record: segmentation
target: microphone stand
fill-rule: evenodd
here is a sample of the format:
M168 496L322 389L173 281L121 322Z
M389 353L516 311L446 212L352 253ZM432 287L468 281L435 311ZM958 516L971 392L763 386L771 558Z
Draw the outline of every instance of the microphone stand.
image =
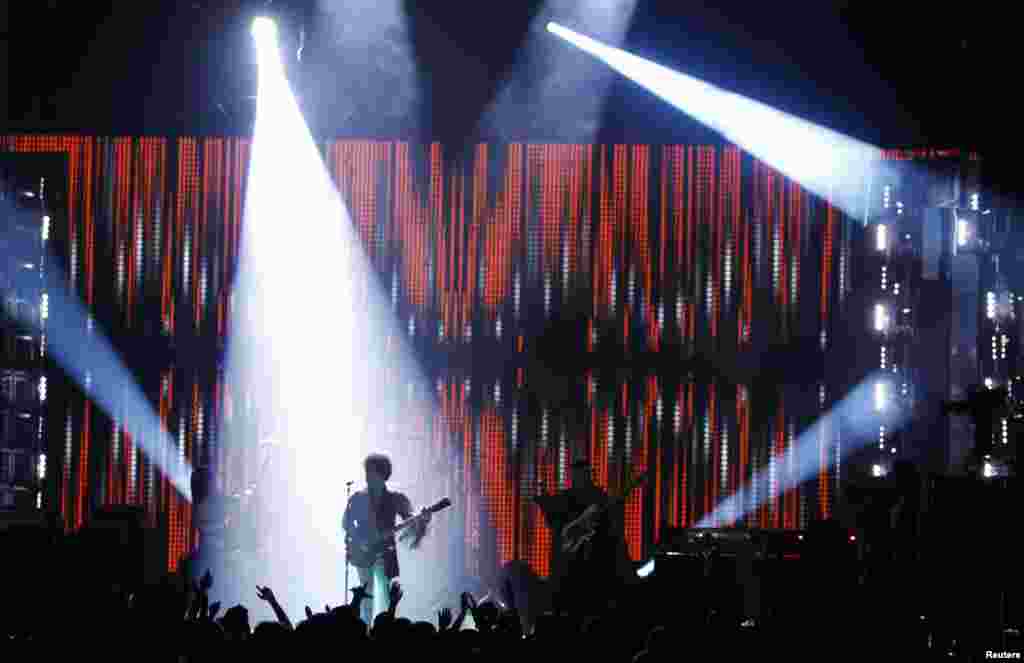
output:
M345 546L345 564L344 595L346 604L350 605L351 601L349 597L349 572L350 566L348 550L348 544L346 539ZM348 503L350 499L351 487L353 483L351 480L346 483L346 508L348 508Z

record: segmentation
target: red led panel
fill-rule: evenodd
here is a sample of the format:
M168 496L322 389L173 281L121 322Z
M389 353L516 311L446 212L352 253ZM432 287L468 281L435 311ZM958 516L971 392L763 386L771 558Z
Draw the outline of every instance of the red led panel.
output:
M785 411L780 397L780 404L777 411L775 425L773 433L774 437L774 447L772 457L772 461L774 465L774 475L771 482L770 489L773 496L771 503L771 527L776 528L783 527L782 523L784 503L784 493L779 492L782 484L782 478L786 470L785 466L786 446L786 422Z
M655 464L653 475L648 485L654 489L653 540L657 541L660 534L660 526L663 520L662 485L662 462L664 454L661 446L658 441L661 436L657 414L657 405L659 397L659 387L657 379L652 376L648 378L647 391L647 400L645 406L644 436L643 445L648 461Z
M481 416L482 451L481 470L483 489L491 524L494 528L497 536L498 561L503 564L514 559L513 539L515 511L514 489L509 474L509 465L507 457L504 423L499 415L491 408L483 412Z
M799 301L800 286L801 280L797 278L792 278L792 275L800 275L801 264L800 259L802 252L801 242L805 223L804 197L802 189L795 182L788 182L789 196L788 212L789 216L789 235L790 241L789 252L791 281L787 286L791 291L792 298L790 315L795 314Z
M592 341L593 330L614 329L626 341L637 329L648 352L693 353L705 341L754 350L777 339L755 337L755 291L758 264L771 266L773 300L756 311L772 323L763 328L786 337L801 311L808 277L821 296L806 305L827 332L835 300L835 250L847 220L830 206L819 220L810 217L805 191L733 147L541 145L476 146L464 160L444 162L442 146L368 141L330 141L326 160L369 258L386 275L398 272L398 309L404 334L411 313L419 335L432 337L440 321L448 343L467 343L466 325L494 338L499 315L502 319L502 352L523 355L528 328L511 314L514 276L520 275L520 310L529 317L539 304L545 274L551 279L553 306L589 289L582 352L603 349ZM99 301L122 316L112 323L127 332L142 329L149 312L145 302L160 300L158 326L173 337L182 331L222 339L229 327L229 288L241 233L245 182L251 143L246 139L184 137L171 145L163 138L56 136L0 137L0 149L68 154L68 229L59 228L68 252L69 281L91 310ZM751 391L738 386L735 408L702 377L685 382L664 404L666 435L652 435L659 384L647 374L615 382L613 406L606 395L584 396L590 411L590 446L598 482L607 487L655 462L654 507L648 514L640 497L630 499L627 520L630 553L638 556L646 528L660 523L691 524L771 462L776 486L792 468L791 442L781 402L774 411L754 414ZM422 427L431 431L434 452L463 451L467 540L479 550L478 514L494 526L500 561L514 555L514 539L537 572L546 573L548 533L525 495L518 498L500 410L471 410L463 379L443 376L439 414ZM107 502L146 503L148 515L167 512L171 566L192 544L189 506L162 480L154 493L147 482L148 460L135 455L131 431L101 421L97 408L73 404L57 502L70 528L83 522L90 485L89 448L103 444ZM184 421L186 459L196 462L204 453L229 465L212 432L228 411L228 388L211 373L186 376L180 398L173 398L175 369L159 375L171 385L160 397L159 416L166 427ZM750 521L795 527L802 511L798 491L792 491L753 516ZM557 463L530 456L515 466L540 475L555 488ZM817 485L819 509L828 510L834 475L822 470ZM889 159L948 158L946 150L887 152ZM524 374L518 369L500 389L509 402L520 397ZM800 264L811 240L823 242L820 265ZM609 424L623 441L627 422L632 424L629 456L609 438ZM666 335L658 317L662 310L679 332ZM711 437L707 457L690 453L703 447L705 422ZM823 440L816 462L827 467L828 440ZM575 382L572 389L589 389L595 377ZM729 432L728 458L722 457L723 431ZM526 431L519 431L521 449L533 443ZM669 421L679 407L680 424Z
M830 473L828 469L829 465L829 455L831 450L832 416L825 415L819 435L818 460L820 470L817 477L818 499L818 517L823 520L831 517Z
M746 487L751 474L749 467L750 461L750 414L749 391L744 385L737 385L736 418L738 426L739 445L739 457L736 474L737 480L737 487Z

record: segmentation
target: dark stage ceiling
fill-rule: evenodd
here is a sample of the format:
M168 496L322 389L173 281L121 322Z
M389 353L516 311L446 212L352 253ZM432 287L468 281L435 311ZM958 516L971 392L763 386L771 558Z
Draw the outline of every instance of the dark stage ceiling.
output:
M945 9L939 2L717 2L713 8L697 2L641 2L626 38L625 47L703 79L863 139L885 146L938 145L994 149L1011 129L1015 49L1008 12L982 3ZM263 3L228 0L89 0L19 0L5 4L9 55L8 126L15 130L77 131L110 134L249 134L256 75L247 23ZM445 0L401 0L401 10L409 17L406 42L416 69L404 76L389 70L387 48L376 43L357 55L338 47L338 32L321 25L329 0L295 0L270 4L309 31L303 70L295 74L316 131L327 135L424 138L455 142L489 137L477 122L520 51L538 2L469 2ZM616 78L602 115L599 141L670 142L709 138L696 124L629 82ZM526 117L521 126L504 126L502 136L530 140L559 138L534 134ZM403 95L420 100L413 117L389 111ZM370 12L390 3L358 0ZM415 89L401 89L402 80L411 81ZM543 116L550 109L531 108Z

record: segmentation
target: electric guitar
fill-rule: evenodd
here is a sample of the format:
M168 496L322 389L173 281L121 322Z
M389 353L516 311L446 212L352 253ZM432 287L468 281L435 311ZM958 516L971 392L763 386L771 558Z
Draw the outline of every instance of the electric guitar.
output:
M622 495L603 505L593 505L577 518L563 528L560 536L562 551L571 554L577 551L595 536L600 518L604 513L625 503L633 491L645 483L651 474L651 469L636 477L628 483Z
M349 562L356 567L367 568L372 566L384 554L392 547L392 539L395 534L416 524L425 519L431 514L441 511L451 506L450 498L443 498L435 504L425 508L418 514L396 525L377 532L364 541L357 541L350 536L346 536L346 555Z

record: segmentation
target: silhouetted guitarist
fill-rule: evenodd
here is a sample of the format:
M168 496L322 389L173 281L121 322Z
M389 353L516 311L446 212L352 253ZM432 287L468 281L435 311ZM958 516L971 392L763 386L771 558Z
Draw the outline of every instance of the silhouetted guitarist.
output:
M612 500L607 493L593 482L590 464L583 458L572 463L572 487L552 495L541 495L535 498L552 533L552 548L550 552L550 583L554 611L580 617L602 611L629 580L630 564L623 534L624 526L620 500Z
M360 547L378 542L379 534L394 527L398 518L405 520L414 516L410 499L400 492L388 491L386 484L392 473L391 460L384 454L372 454L364 460L367 487L350 496L343 518L343 527L346 533L347 555L357 570L360 584L369 586L371 600L363 602L363 618L369 625L378 614L387 611L388 592L391 581L400 576L395 537L391 535L385 536L369 557ZM410 541L410 548L416 549L425 535L431 512L425 510L420 521L403 532L401 539Z

